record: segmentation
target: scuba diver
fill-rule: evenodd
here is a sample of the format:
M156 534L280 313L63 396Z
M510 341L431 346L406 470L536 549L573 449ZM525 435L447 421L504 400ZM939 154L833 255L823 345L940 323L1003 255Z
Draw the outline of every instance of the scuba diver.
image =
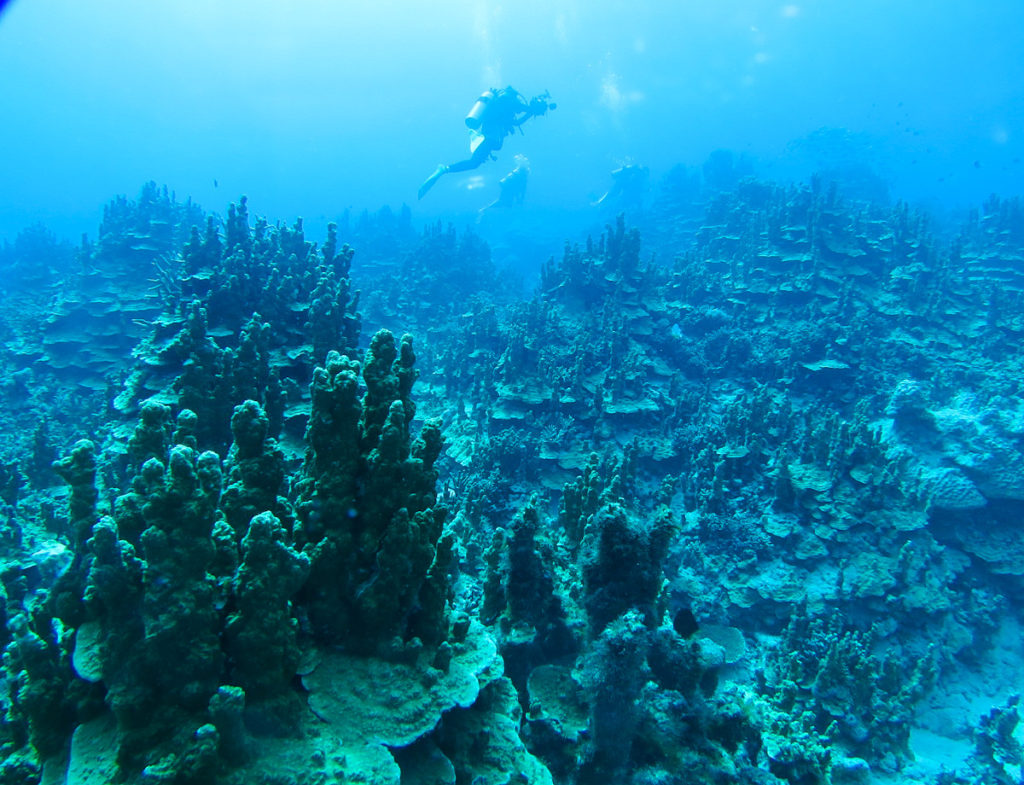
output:
M522 204L525 197L526 187L530 171L529 160L523 154L516 154L514 159L516 166L499 181L500 193L496 200L480 209L480 214L493 207L510 207Z
M609 191L591 205L597 206L607 202L616 202L616 206L620 208L640 208L647 190L650 173L648 167L628 163L611 172L613 183Z
M507 135L511 134L530 118L544 115L549 109L554 110L558 106L551 102L548 91L527 101L521 94L510 86L503 89L491 89L484 92L472 107L465 120L470 132L470 158L447 165L442 164L423 182L418 191L418 198L422 198L444 174L471 170L476 168L489 158L496 158L495 153L500 150Z

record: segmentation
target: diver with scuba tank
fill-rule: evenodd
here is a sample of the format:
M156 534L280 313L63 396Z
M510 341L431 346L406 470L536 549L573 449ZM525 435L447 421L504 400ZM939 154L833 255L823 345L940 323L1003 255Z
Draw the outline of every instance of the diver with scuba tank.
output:
M467 171L478 167L500 150L506 136L513 133L530 118L544 115L549 109L554 110L557 105L551 102L548 91L527 101L524 96L511 87L501 89L491 89L484 92L476 101L465 120L470 132L470 158L447 165L441 164L419 188L418 198L422 198L442 175L449 173Z

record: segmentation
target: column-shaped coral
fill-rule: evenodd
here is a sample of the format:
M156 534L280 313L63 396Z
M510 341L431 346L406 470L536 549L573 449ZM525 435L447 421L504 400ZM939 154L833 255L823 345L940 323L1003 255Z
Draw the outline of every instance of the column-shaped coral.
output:
M483 619L488 623L500 622L501 652L506 661L506 671L519 688L525 688L528 673L539 664L556 662L576 653L578 645L568 624L565 611L552 577L554 567L550 553L542 556L537 539L540 518L534 498L514 520L509 531L497 530L493 546L487 553L488 572L484 587Z
M221 488L220 460L210 451L197 456L190 448L178 445L170 450L166 466L155 458L146 462L135 484L136 503L129 508L141 511L146 527L140 536L142 557L141 596L137 611L141 616L142 634L114 681L125 685L123 690L111 686L108 701L118 719L122 738L122 763L130 768L147 764L146 758L137 758L153 748L153 741L189 730L181 724L181 716L203 711L217 688L223 663L219 637L220 623L216 609L215 582L207 571L216 553L212 535Z
M667 509L662 509L648 527L633 519L619 503L607 503L587 522L580 554L584 586L584 604L589 620L591 637L596 637L610 622L631 609L639 611L648 625L656 625L658 621L655 608L662 581L662 567L673 527Z
M299 487L300 532L314 565L305 595L318 636L366 651L380 650L396 638L406 640L415 635L436 643L444 636L443 618L423 619L427 608L436 616L438 588L428 575L443 576L445 568L434 561L448 549L437 549L446 511L435 504L436 463L442 444L439 425L428 421L415 441L410 438L410 421L416 409L410 394L415 375L411 337L404 336L400 353L390 332L382 329L372 339L363 374L367 393L358 401L357 364L332 352L325 368L316 370L311 391L313 407L309 428L305 476Z
M357 479L361 470L359 434L359 421L362 411L359 398L359 363L331 351L324 367L315 369L310 389L311 413L306 435L307 446L304 474L298 485L300 526L296 538L308 544L320 543L330 529L341 547L350 547L351 532L342 523L356 512Z
M58 474L72 488L69 508L72 539L72 548L77 554L90 534L93 525L97 519L96 505L98 500L98 492L96 486L96 476L97 466L95 445L90 440L79 440L74 446L70 455L56 462L53 467Z
M572 481L565 484L558 514L558 521L567 534L571 546L575 551L582 539L584 529L589 518L595 514L600 506L603 489L603 483L600 471L600 457L595 453L591 453L581 474Z
M136 472L150 457L163 460L166 455L171 434L171 413L169 407L156 401L148 400L142 404L140 411L140 420L128 442L128 454L132 473Z
M199 445L223 450L227 448L230 436L226 431L232 405L231 384L234 357L231 352L221 349L208 333L207 310L194 301L191 305L186 324L164 353L169 358L181 363L182 372L173 385L179 396L179 408L193 410L198 416L196 434Z
M88 547L91 559L84 599L88 619L76 629L76 667L79 677L90 680L101 680L106 688L105 700L117 716L131 718L132 724L141 723L144 719L130 717L137 703L143 703L142 711L152 706L146 687L137 683L138 676L147 672L144 663L145 622L142 610L144 590L143 574L145 565L136 555L133 545L119 538L115 520L105 517L95 525Z
M633 741L641 715L638 699L645 680L644 664L650 636L640 612L630 611L606 627L593 643L583 661L582 680L590 706L589 722L592 745L589 758L581 769L579 782L588 784L620 781L629 769Z
M236 407L230 423L234 440L226 462L227 478L221 506L227 520L238 536L242 535L253 516L268 511L285 518L286 525L290 524L290 512L286 500L277 497L285 478L284 456L274 439L268 438L269 418L260 405L251 399Z
M73 681L65 641L61 641L50 617L45 614L18 613L8 623L12 638L3 653L9 703L5 708L4 725L22 726L27 733L27 739L41 761L63 752L64 744L76 721L75 700L81 698L81 683Z
M284 698L299 661L299 649L297 643L297 622L291 613L290 598L298 591L309 572L309 557L296 551L287 543L288 533L277 518L267 511L252 517L242 544L242 560L233 582L235 610L228 620L226 630L227 652L233 662L232 681L244 688L248 702L264 702ZM283 712L290 708L284 700Z
M71 486L71 495L69 504L71 548L74 555L71 566L57 581L49 595L49 604L51 612L67 624L75 625L82 619L82 607L81 600L85 578L83 560L84 546L98 517L97 509L98 493L96 482L97 465L95 445L90 440L80 440L74 445L71 454L54 463L52 468Z
M234 353L231 402L249 400L265 401L270 375L270 343L273 332L272 326L257 313L253 313L241 329L239 335L238 346Z
M360 321L357 313L359 292L350 300L350 286L349 271L354 252L346 243L338 252L337 225L331 222L328 226L328 237L322 248L322 264L316 271L317 280L315 288L310 296L307 330L312 336L313 358L320 362L332 348L343 353L354 352L359 339Z

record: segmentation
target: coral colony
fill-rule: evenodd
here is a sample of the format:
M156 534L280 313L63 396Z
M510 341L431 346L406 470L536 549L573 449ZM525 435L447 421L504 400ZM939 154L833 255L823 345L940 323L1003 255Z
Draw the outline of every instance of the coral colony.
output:
M786 188L750 179L692 194L686 178L669 178L637 230L620 215L601 234L547 262L532 295L517 298L478 236L438 225L418 234L407 211L363 214L310 243L302 228L252 218L244 197L221 219L149 183L138 199L109 204L97 240L70 248L37 226L0 250L2 329L3 678L0 783L513 784L866 783L877 777L953 784L1018 782L1023 758L1013 688L1024 560L1024 353L1024 205L993 199L945 236L911 209L860 202L823 183ZM944 772L923 767L916 739L943 738L951 751Z

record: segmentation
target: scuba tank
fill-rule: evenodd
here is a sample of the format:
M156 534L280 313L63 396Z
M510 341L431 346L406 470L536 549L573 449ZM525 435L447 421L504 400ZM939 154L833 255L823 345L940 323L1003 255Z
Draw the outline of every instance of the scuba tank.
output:
M494 90L488 89L477 100L472 107L465 119L465 123L471 130L478 131L482 124L483 117L490 102L494 99L495 95Z

